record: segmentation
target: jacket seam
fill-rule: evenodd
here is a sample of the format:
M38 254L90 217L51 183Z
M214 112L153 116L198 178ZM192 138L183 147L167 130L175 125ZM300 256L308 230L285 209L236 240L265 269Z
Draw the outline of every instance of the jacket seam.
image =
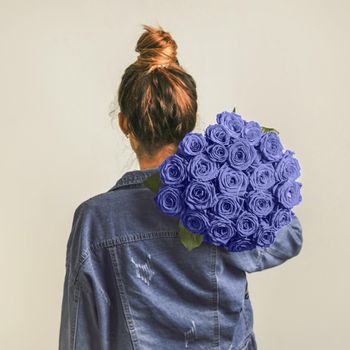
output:
M214 324L214 330L213 348L217 349L220 348L220 332L219 325L218 304L219 299L218 292L218 287L216 271L217 255L217 248L214 244L212 247L211 253L212 251L211 262L212 284L213 294L212 298L213 308L214 314L213 312Z
M133 348L136 350L139 349L138 340L136 332L136 328L134 322L131 312L130 306L125 288L120 272L118 260L115 254L110 247L108 249L109 255L112 261L113 268L116 281L118 287L122 305L124 315L128 328Z
M258 271L263 269L262 262L263 251L261 249L257 249L257 265L256 263L257 269Z
M75 315L74 316L74 323L71 335L72 339L72 350L76 350L77 340L77 333L78 319L80 307L81 295L81 291L78 285L73 287L74 293L75 304L74 311Z

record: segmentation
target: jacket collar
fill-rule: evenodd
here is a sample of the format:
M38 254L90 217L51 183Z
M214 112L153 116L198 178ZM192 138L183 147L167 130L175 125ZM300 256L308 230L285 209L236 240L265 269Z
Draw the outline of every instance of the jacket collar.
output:
M151 167L153 168L148 168L141 170L133 170L125 172L117 181L115 185L110 189L107 192L112 191L120 187L131 185L142 184L145 179L149 176L155 173L160 171L159 167Z

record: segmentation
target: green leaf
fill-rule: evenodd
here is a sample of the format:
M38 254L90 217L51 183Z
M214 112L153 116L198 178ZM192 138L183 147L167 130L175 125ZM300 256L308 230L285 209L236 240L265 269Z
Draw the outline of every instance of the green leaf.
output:
M232 112L235 113L236 109L236 107L234 107Z
M203 235L199 234L194 234L186 229L182 224L183 223L179 222L179 233L182 244L190 251L199 246L200 246L203 240Z
M261 128L263 132L263 133L270 132L268 131L274 132L278 134L280 133L275 129L274 128L270 128L262 126L261 126Z
M161 173L157 172L147 177L143 182L144 185L149 188L152 192L156 193L161 185L160 174Z

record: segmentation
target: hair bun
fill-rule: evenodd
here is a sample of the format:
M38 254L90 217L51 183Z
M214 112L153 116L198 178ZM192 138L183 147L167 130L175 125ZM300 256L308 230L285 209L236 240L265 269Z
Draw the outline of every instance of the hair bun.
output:
M140 37L137 42L135 51L140 53L137 60L140 65L144 65L148 67L166 67L174 63L178 65L179 64L176 56L177 52L177 45L170 34L170 33L164 31L162 27L157 28L146 25L143 25L143 27L146 31Z

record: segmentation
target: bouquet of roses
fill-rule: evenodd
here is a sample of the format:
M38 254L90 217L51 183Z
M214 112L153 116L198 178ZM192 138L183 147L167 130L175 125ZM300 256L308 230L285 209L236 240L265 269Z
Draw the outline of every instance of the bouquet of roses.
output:
M300 175L300 166L292 151L283 149L277 130L260 126L256 121L246 121L234 112L225 111L216 115L216 123L208 126L203 134L188 132L180 142L176 153L165 159L159 167L160 171L148 177L143 183L155 193L154 199L160 210L168 215L179 217L179 232L182 243L189 251L198 246L204 241L222 247L233 252L253 249L257 246L265 247L272 244L279 229L290 222L294 214L292 208L301 202L302 198L300 191L302 184L296 180Z

